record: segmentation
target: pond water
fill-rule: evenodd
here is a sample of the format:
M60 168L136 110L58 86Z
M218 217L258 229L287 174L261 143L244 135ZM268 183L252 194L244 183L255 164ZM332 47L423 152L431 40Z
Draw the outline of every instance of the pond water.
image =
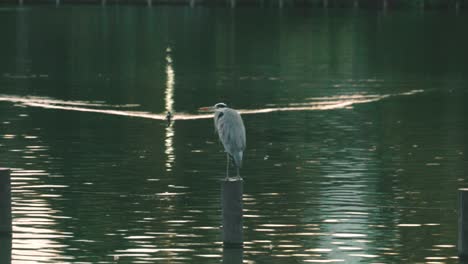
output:
M468 167L468 40L466 15L449 12L386 12L359 10L265 9L258 8L152 7L46 6L0 9L0 167L12 168L13 216L12 263L241 263L340 263L400 263L431 262L456 263L457 215L457 188L467 187ZM221 240L220 182L225 172L225 153L215 134L211 116L199 112L198 108L218 103L225 102L242 113L247 132L247 146L242 174L244 181L244 228L245 246L243 251L223 251ZM165 120L166 110L175 114L170 126ZM10 261L4 253L2 263Z

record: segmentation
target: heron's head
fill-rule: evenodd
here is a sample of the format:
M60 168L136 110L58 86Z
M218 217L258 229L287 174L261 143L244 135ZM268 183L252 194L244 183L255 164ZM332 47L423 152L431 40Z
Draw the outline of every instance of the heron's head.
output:
M227 105L226 104L221 102L222 103L218 103L214 105L214 109L216 110L217 109L222 109L227 107Z
M226 108L227 108L227 105L224 103L221 102L214 105L215 106L207 107L202 107L198 109L201 111L206 112L221 111Z

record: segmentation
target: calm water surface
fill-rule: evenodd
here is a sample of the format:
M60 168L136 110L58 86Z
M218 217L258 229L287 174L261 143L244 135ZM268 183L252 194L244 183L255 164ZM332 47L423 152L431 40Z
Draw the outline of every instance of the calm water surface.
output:
M241 263L290 263L338 262L349 263L456 263L457 188L467 187L468 165L468 51L467 18L465 14L443 13L412 13L340 10L241 9L168 7L84 7L50 7L0 8L0 166L12 168L14 230L11 253L12 263ZM244 167L245 247L243 252L223 251L220 238L220 181L224 176L225 156L215 135L211 118L196 109L222 101L242 111L247 131L247 146ZM174 122L168 126L164 119L166 110L174 113ZM9 263L9 254L2 254L0 263Z

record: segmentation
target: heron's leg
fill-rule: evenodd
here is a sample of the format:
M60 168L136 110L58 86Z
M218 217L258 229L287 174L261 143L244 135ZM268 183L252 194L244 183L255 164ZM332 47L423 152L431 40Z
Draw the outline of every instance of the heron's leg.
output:
M226 153L227 160L226 173L226 179L230 178L229 177L229 158L230 160L229 155L230 154Z
M240 168L238 167L236 167L237 171L237 176L235 177L237 181L238 180L242 181L243 180L241 176L240 175Z

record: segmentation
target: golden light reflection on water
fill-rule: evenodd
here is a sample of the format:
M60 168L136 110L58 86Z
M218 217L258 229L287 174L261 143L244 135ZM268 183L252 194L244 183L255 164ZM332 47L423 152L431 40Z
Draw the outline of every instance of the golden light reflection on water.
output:
M165 102L165 108L166 112L170 113L174 113L174 93L175 75L174 70L172 65L173 63L171 55L171 49L168 47L166 50L166 79ZM171 171L175 160L175 155L174 151L173 140L175 133L174 127L172 123L170 123L166 126L165 133L166 131L165 142L165 147L166 161L165 163L166 171Z
M394 94L371 95L361 94L342 96L308 98L308 101L301 103L291 103L284 106L278 105L269 105L270 107L255 109L237 109L242 114L258 114L275 112L294 111L320 111L338 109L349 108L357 104L361 104L379 101L390 97L401 96L408 96L424 92L424 90L412 90L412 91ZM19 104L23 106L38 107L50 109L96 113L121 116L134 117L161 120L166 120L166 113L157 114L141 111L131 111L115 109L123 106L119 105L97 104L92 102L76 101L64 101L40 97L22 96L0 95L0 101L7 101ZM167 78L165 96L165 105L166 111L173 113L172 120L191 120L212 118L212 114L203 113L191 114L174 112L173 106L174 102L174 91L175 73L172 65L173 63L169 51L166 58L166 74ZM92 108L97 106L103 106L110 109ZM170 137L173 137L173 129L172 136L167 133Z
M32 170L14 169L11 174L13 183L12 188L15 197L12 203L12 210L14 215L13 222L13 248L12 253L13 263L27 263L31 261L49 263L74 259L63 254L63 249L69 247L61 242L62 239L70 238L74 236L71 232L60 231L58 219L63 219L68 217L62 216L60 210L53 209L43 192L52 188L66 188L66 185L34 185L40 178L49 176L48 172L41 170ZM54 197L60 197L60 195L54 195Z

